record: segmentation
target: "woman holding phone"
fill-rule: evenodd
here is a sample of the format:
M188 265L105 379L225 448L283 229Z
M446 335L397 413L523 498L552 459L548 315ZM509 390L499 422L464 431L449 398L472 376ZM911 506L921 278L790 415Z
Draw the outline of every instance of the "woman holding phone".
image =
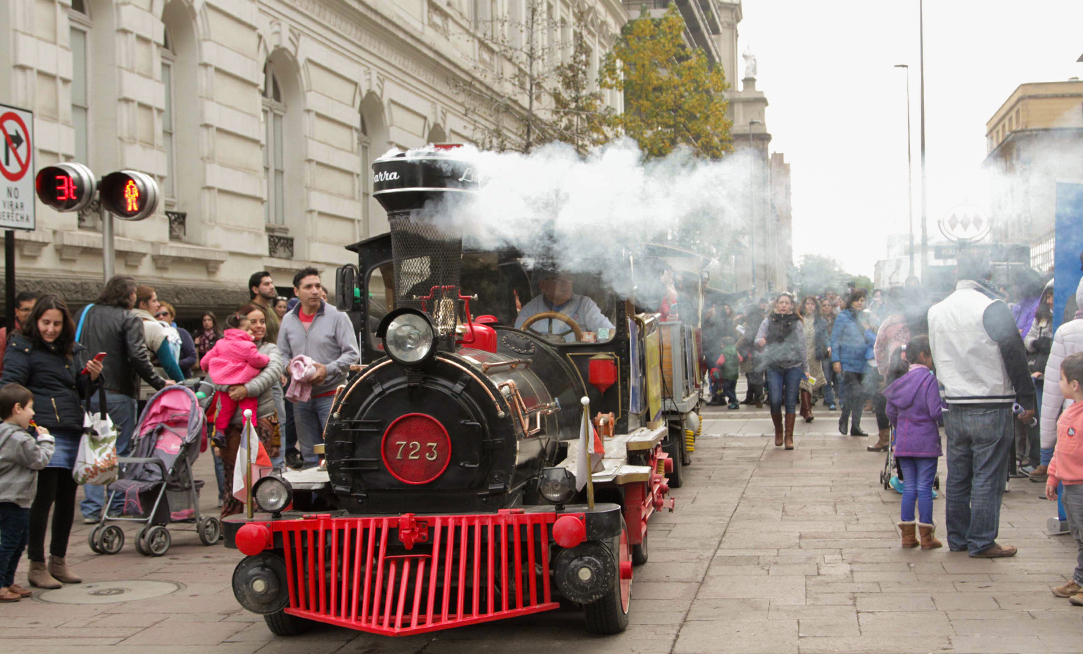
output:
M55 451L47 467L39 472L36 496L31 507L27 552L31 563L27 578L32 586L49 589L61 587L61 583L78 583L82 580L66 566L66 551L75 511L77 485L72 475L84 421L83 399L89 395L92 384L102 372L102 355L89 360L87 349L74 340L75 326L65 302L58 295L48 294L39 299L29 318L9 341L0 387L10 383L22 384L34 394L35 424L44 428L55 437ZM45 559L44 544L50 513L52 513L49 563Z

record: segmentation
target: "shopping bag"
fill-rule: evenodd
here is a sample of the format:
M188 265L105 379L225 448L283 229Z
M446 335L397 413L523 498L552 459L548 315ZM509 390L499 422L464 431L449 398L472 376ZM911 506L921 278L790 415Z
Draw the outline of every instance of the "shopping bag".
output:
M91 412L88 396L83 429L73 473L73 477L77 484L106 485L116 480L118 475L118 464L116 448L117 432L107 412L105 392L103 386L99 386L99 412Z

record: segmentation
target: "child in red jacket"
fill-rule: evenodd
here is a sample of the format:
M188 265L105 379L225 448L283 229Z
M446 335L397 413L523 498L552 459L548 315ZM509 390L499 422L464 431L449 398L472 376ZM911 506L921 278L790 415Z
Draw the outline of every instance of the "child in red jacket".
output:
M244 320L237 329L227 329L222 337L204 357L201 362L201 368L209 373L211 380L215 385L230 386L243 385L253 380L269 362L269 357L259 352L253 341L252 337L246 330L248 321ZM237 402L231 398L228 392L217 391L210 407L217 407L214 422L215 431L213 441L220 448L225 446L224 432L232 420L238 407L242 410L251 410L254 417L258 408L258 397L249 396Z
M1062 502L1066 513L1069 530L1077 545L1077 564L1071 581L1063 586L1053 589L1054 596L1069 598L1070 604L1083 607L1083 444L1083 362L1083 351L1066 357L1061 365L1060 388L1065 399L1070 399L1075 402L1064 410L1057 422L1057 440L1054 455L1048 467L1046 498L1055 502L1058 494L1058 485L1062 484Z

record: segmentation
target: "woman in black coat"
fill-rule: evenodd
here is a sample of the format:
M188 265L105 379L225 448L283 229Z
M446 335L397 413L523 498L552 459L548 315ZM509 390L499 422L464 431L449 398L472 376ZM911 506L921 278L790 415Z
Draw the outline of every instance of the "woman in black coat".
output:
M31 563L28 578L31 585L41 588L59 588L62 583L78 583L82 580L66 567L66 551L74 516L77 485L72 475L84 421L83 400L102 371L102 363L88 358L85 348L74 340L75 327L66 304L59 296L50 294L39 299L30 317L9 341L0 386L15 382L29 389L34 395L35 423L47 429L55 437L55 452L47 467L39 472L37 491L31 510L27 552ZM46 566L43 544L52 509L50 559Z

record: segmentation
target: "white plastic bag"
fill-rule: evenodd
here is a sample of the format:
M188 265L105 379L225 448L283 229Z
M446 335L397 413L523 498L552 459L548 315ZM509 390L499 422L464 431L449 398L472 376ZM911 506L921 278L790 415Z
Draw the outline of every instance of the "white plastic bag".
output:
M106 485L116 480L118 475L118 464L116 448L117 432L107 412L104 391L100 391L100 412L93 413L88 409L85 414L83 434L81 438L73 472L73 477L77 484Z

